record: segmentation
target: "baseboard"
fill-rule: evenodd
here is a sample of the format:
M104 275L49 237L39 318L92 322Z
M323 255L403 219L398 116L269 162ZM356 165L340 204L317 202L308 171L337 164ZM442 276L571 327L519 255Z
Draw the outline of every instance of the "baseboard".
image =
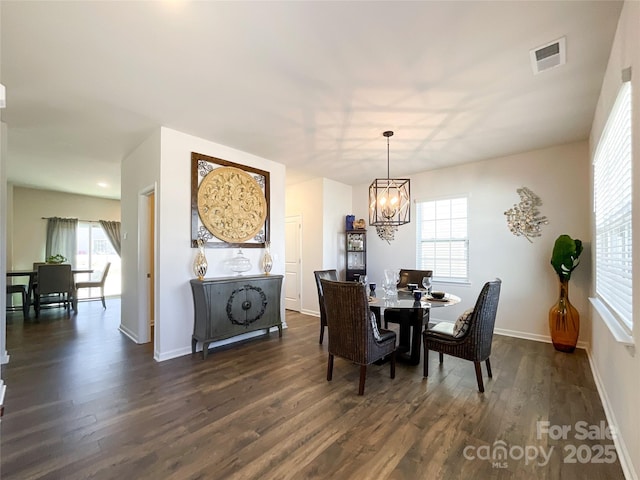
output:
M588 358L595 384L600 397L608 424L611 429L617 433L613 436L613 440L624 475L627 480L638 480L638 475L635 471L631 459L630 455L623 438L616 432L619 432L618 425L609 399L598 371L595 367L595 364L589 347L587 353Z
M500 335L524 339L536 341L546 343L552 343L551 337L547 335L534 334L526 332L516 331L505 329L499 328L495 328L493 333ZM589 346L588 342L579 341L575 347L583 349L587 350Z
M299 313L316 317L320 317L320 315L319 311L308 310L306 309L301 309L301 311Z
M120 323L119 330L119 331L125 335L133 341L134 343L139 344L138 338L136 334L131 330L121 324Z
M160 362L164 361L183 356L192 354L191 347L184 347L184 348L173 350L162 354L158 354L158 352L154 352L154 360Z
M209 343L209 348L214 348L239 342L266 335L263 330L258 330L246 333L239 335L215 342ZM159 362L168 360L182 356L192 354L191 346L182 348L159 354L155 351L154 355L154 359ZM278 327L271 327L269 331L271 334L278 331ZM196 350L196 352L202 352L202 344L198 343ZM284 322L282 326L283 330L287 328L286 324Z
M6 391L6 386L3 381L3 380L0 379L0 418L4 412L4 399Z

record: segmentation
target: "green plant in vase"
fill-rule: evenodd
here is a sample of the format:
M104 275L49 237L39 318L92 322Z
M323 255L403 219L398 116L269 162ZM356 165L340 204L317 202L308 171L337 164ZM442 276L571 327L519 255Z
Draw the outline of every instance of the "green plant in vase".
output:
M570 303L568 285L573 271L579 264L579 257L583 250L582 242L565 234L558 237L555 242L551 259L551 263L558 276L560 284L560 293L557 303L549 310L549 324L552 341L556 350L570 353L575 350L579 333L580 319L577 309Z
M46 258L46 263L53 264L59 264L63 263L67 261L67 258L61 254L55 254L57 255L52 255Z

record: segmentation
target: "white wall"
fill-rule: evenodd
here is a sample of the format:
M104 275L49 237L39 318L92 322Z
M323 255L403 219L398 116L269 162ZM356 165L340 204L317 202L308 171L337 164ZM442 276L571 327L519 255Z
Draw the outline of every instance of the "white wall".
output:
M193 328L193 303L189 282L194 276L192 268L196 250L191 247L191 152L196 152L264 170L270 171L270 224L271 252L274 258L273 274L284 274L284 189L285 169L283 165L240 151L166 128L160 128L123 163L122 203L123 207L123 231L125 220L130 240L123 243L123 266L126 258L128 265L123 273L129 285L138 285L123 300L123 324L127 316L131 332L141 338L145 327L145 313L144 268L134 270L137 260L144 258L144 222L130 212L136 212L140 203L140 193L157 181L156 196L155 343L155 359L162 360L190 353ZM205 250L209 266L207 277L229 276L230 272L224 267L224 261L235 255L238 249L222 248L211 248ZM247 274L262 273L259 266L264 250L255 247L242 250L253 266ZM139 236L138 246L133 244ZM143 228L138 228L139 221Z
M14 269L30 269L34 261L44 261L45 257L46 231L47 221L42 217L60 217L77 218L83 220L120 220L120 201L116 200L45 190L13 186L13 210L11 227L8 231L12 245L12 250L8 266Z
M324 178L323 181L323 202L322 206L323 212L323 269L334 269L338 270L339 278L345 278L346 253L345 241L346 215L351 214L352 206L352 187L348 185Z
M580 340L584 344L590 332L588 293L590 275L589 246L590 240L588 182L589 160L587 142L580 142L455 167L425 172L411 176L412 199L419 201L456 195L469 195L469 243L470 285L435 284L436 288L459 295L463 300L460 305L434 310L434 318L453 320L466 309L472 307L484 282L499 276L503 282L495 332L549 342L548 311L558 297L558 279L549 261L556 237L565 233L584 241L586 246L581 265L574 271L570 284L570 299L580 313L582 322ZM374 228L368 227L368 279L382 283L384 268L416 268L416 221L414 204L411 223L400 227L392 244L378 238ZM548 216L549 224L543 227L542 236L529 243L525 238L512 235L508 229L504 212L520 201L516 189L527 186L542 199L541 214ZM355 215L367 218L368 184L354 188Z
M313 271L327 269L337 269L342 278L344 278L345 262L345 216L351 213L352 187L326 178L318 178L288 186L286 190L286 216L300 215L302 219L302 265L301 274L302 278L301 309L303 313L319 316L318 297Z
M5 273L9 264L8 259L9 246L7 229L10 224L11 215L9 212L10 205L12 201L12 187L7 187L6 176L7 146L7 126L4 122L0 122L0 185L3 189L0 199L0 252L5 252L5 254L0 253L0 289L6 292L6 277ZM8 362L9 358L6 348L6 295L2 295L0 299L0 365ZM1 377L1 367L0 370L0 406L3 405L4 393L6 388Z
M636 1L626 1L623 7L592 127L590 147L593 154L621 84L621 70L632 66L633 141L632 151L633 157L633 234L634 238L633 253L634 326L633 336L636 347L635 353L617 343L597 312L593 310L592 337L590 356L594 373L609 420L618 433L618 449L627 479L637 479L640 472L640 401L640 356L637 351L640 344L640 321L637 313L640 309L640 263L640 215L635 214L640 211L640 155L640 46L638 34L640 30L640 3Z
M302 219L301 246L301 290L300 294L301 302L301 309L303 313L319 315L317 294L313 271L324 269L323 256L323 195L324 185L322 177L296 184L286 187L286 199L285 204L286 216L300 215Z
M122 217L121 223L122 243L121 257L122 273L121 316L120 330L138 343L149 342L149 331L145 319L149 318L148 306L146 302L149 294L147 281L145 275L149 270L147 247L148 232L146 228L147 222L146 195L151 191L156 191L156 198L159 194L160 166L160 129L158 129L122 161L121 169L121 195ZM154 350L157 355L157 344Z

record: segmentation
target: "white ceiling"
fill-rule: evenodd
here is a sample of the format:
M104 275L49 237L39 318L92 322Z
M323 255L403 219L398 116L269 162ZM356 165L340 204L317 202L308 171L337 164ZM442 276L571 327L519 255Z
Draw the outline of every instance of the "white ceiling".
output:
M391 177L587 139L622 3L617 1L463 2L201 2L189 1L117 2L1 1L1 82L6 86L7 106L0 114L8 126L8 180L20 185L115 198L120 198L120 161L160 125L286 164L289 183L319 175L351 185L386 176L386 141L381 132L395 130L390 140ZM566 35L567 64L533 76L528 51ZM98 181L110 184L107 188L96 187Z

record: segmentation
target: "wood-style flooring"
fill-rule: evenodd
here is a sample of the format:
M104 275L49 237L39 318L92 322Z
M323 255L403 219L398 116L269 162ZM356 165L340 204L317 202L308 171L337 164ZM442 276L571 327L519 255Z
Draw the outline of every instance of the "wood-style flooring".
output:
M389 364L369 367L364 396L357 396L359 368L336 357L332 382L326 380L327 345L318 345L319 319L289 311L282 339L273 334L211 352L205 361L200 353L158 363L152 359L152 345L136 345L118 331L120 303L112 298L104 311L100 302L80 303L79 313L68 318L56 311L43 311L40 322L24 321L19 313L9 314L6 343L11 362L1 368L6 387L5 414L0 424L0 476L3 480L52 479L399 479L623 479L623 474L610 439L576 440L576 422L595 427L606 420L585 352L559 353L547 344L495 335L492 358L493 379L485 379L486 393L478 394L473 364L447 356L439 367L437 353L430 353L430 378L422 378L422 366L398 365L395 379L389 379ZM563 440L537 431L537 421L572 428ZM540 450L551 453L546 464Z

